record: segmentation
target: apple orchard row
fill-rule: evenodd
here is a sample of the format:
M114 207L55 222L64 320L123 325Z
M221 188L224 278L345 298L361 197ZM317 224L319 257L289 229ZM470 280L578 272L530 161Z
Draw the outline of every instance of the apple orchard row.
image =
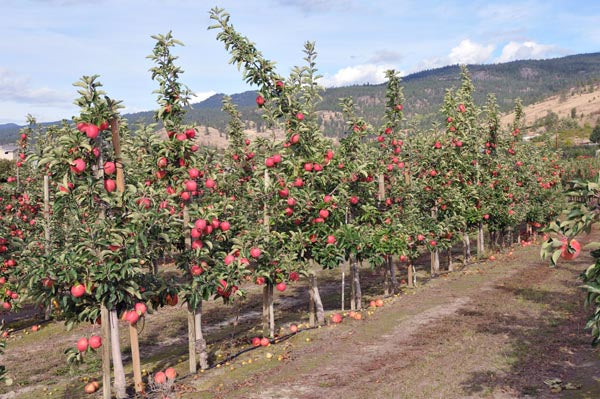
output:
M374 127L358 114L351 97L339 100L346 128L339 142L323 136L315 108L320 100L314 43L305 43L305 63L283 77L249 40L234 30L226 13L215 8L211 13L218 35L247 82L257 87L256 108L272 132L251 140L245 135L240 113L228 97L222 107L231 117L226 131L230 145L223 151L196 145L197 128L183 124L191 92L180 80L182 73L171 50L179 43L170 34L154 36L152 79L157 83L157 125L130 125L119 115L120 103L105 95L96 76L85 76L78 84L80 115L58 126L41 128L32 121L22 132L19 144L18 176L1 185L2 221L0 232L2 303L4 310L17 310L23 297L40 304L69 325L84 322L109 324L111 329L118 328L112 318L101 321L102 308L133 325L149 310L184 302L190 316L190 358L201 367L208 367L201 327L202 301L222 299L227 303L244 297L243 284L252 283L264 286L264 334L273 336L272 295L303 277L310 279L310 321L316 324L325 321L315 273L320 268L333 268L349 262L352 275L351 309L361 309L358 262L387 270L391 275L386 284L388 293L397 291L394 259L398 259L409 284L413 284L413 261L424 251L432 252L432 275L439 273L439 253L477 232L479 255L484 253L483 227L499 238L514 232L516 238L523 223L539 227L559 213L562 167L555 152L522 140L522 113L520 103L516 103L516 119L509 128L500 125L498 108L492 94L482 107L473 102L473 86L466 68L462 69L460 87L446 91L439 124L425 130L416 128L403 114L412 107L404 102L400 79L395 71L389 71L382 123ZM77 344L81 353L111 339L105 336ZM164 260L173 261L180 273L165 273ZM115 365L115 387L118 398L121 391Z

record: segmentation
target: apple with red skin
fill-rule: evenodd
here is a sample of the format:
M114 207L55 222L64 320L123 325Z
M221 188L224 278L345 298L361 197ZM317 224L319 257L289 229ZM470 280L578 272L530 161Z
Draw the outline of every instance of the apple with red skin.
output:
M114 174L116 170L116 166L114 162L109 161L104 163L104 173L108 175L110 175Z
M139 315L143 315L145 314L147 310L147 306L143 303L141 302L135 304L135 310Z
M330 245L334 244L336 241L336 240L335 236L331 235L328 235L327 239L326 240L327 244Z
M270 342L268 338L264 337L260 340L260 345L264 347L266 347L270 345Z
M250 253L251 257L255 258L259 258L261 254L261 249L259 248L254 247L250 249Z
M212 179L208 178L210 179L206 179L205 183L205 187L211 189L216 187L216 182Z
M168 162L166 158L164 157L160 157L157 162L157 166L160 168L165 168L168 164Z
M234 260L236 258L232 255L226 255L224 259L225 266L226 265L230 265Z
M89 346L93 349L98 349L102 344L102 340L100 336L96 335L92 335L89 339Z
M581 249L581 245L577 240L573 239L569 242L569 245L567 245L567 240L563 238L563 244L561 248L561 257L566 260L573 260L579 256ZM569 247L570 247L575 251L573 252L569 252Z
M126 318L125 316L126 321L130 323L130 325L135 325L139 319L139 316L137 312L135 311L129 311L128 313L127 311Z
M266 281L264 277L257 277L256 280L256 284L259 285L263 285L265 282Z
M305 117L303 113L299 112L296 114L296 118L300 121L304 120L304 116Z
M76 346L78 351L81 352L85 352L88 348L89 343L87 338L83 337L79 339Z
M197 185L196 181L192 180L188 180L184 183L186 191L192 192L197 190Z
M298 272L294 271L292 271L289 276L289 280L292 281L297 281L299 280L299 276Z
M257 347L261 346L261 338L257 337L253 337L251 342L253 347Z
M298 326L296 324L292 324L291 323L290 328L291 333L297 333L298 331Z
M104 180L104 186L107 192L111 193L115 191L116 189L116 184L115 180L111 179L108 179Z
M173 380L176 378L177 374L177 373L174 368L170 367L165 370L165 375L169 380Z
M73 160L70 166L71 171L75 173L76 174L81 174L86 168L86 163L83 159L79 158L78 158L74 160Z
M192 139L195 138L196 132L196 130L194 129L187 129L185 132L185 134L188 139Z
M269 168L273 167L275 164L275 162L272 157L269 157L265 159L265 166Z
M85 293L85 287L81 284L77 284L73 286L72 286L70 291L71 291L72 296L76 297L77 298L82 297Z
M278 291L283 292L285 291L287 287L286 283L282 282L281 282L277 284L276 285L275 287Z
M259 94L256 98L256 104L260 107L262 107L264 105L265 101L264 97L260 95Z
M161 371L158 371L154 376L154 382L159 385L165 383L167 379L165 373Z
M338 324L342 322L342 316L338 313L334 313L331 318L332 322L336 324Z
M204 271L201 267L197 265L193 265L190 270L190 271L193 276L197 276L201 275Z
M224 221L220 223L219 228L224 232L228 231L230 228L230 223L226 221Z
M98 137L100 129L99 128L99 127L93 124L86 124L88 125L84 127L84 131L87 137L91 139L95 139Z

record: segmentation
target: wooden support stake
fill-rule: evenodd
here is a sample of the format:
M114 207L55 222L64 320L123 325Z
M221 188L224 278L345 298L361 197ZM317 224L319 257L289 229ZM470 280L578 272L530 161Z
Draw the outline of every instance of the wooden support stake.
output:
M102 373L103 371L102 380L102 399L111 399L111 374L110 357L111 345L109 312L105 305L101 304L101 325L102 347Z
M112 143L114 151L116 170L116 188L119 193L124 193L125 189L124 171L122 162L120 140L119 124L118 119L114 118L110 121L112 138ZM130 325L129 328L130 341L135 392L143 392L143 386L141 368L141 364L139 346L139 339L137 329L135 326Z

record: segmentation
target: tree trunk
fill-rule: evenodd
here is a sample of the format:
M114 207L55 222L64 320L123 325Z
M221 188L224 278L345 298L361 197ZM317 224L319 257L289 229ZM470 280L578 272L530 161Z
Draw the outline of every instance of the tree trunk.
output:
M271 282L267 282L263 288L263 315L262 319L263 329L263 335L268 336L272 338L274 337L274 319L273 296L273 285Z
M49 176L45 173L43 181L44 212L44 217L45 221L44 228L45 244L44 246L45 254L49 255L51 247L50 217L50 203L49 180ZM46 308L44 314L44 320L50 320L51 315L52 311L52 306L50 303ZM109 377L110 375L110 366L109 368ZM109 382L110 384L110 377Z
M313 305L312 307L313 311L313 316L311 319L311 326L315 326L315 317L317 323L321 324L325 321L323 304L322 303L319 292L317 283L317 279L315 270L311 267L310 276L310 287L311 297Z
M134 387L136 392L139 393L143 391L143 384L142 380L140 359L138 334L136 326L130 324L129 327L130 338L132 358L132 365L134 377Z
M361 291L358 264L356 256L353 254L350 258L350 267L351 271L352 281L351 288L352 286L351 303L351 310L359 310L362 308L361 304L362 300L361 295Z
M431 258L431 277L435 277L439 275L440 266L439 259L439 250L436 248L435 250L430 252Z
M274 310L273 299L274 287L272 283L268 283L268 301L269 323L269 336L270 338L274 338L274 332L275 328L274 319Z
M448 271L453 273L454 269L452 257L452 247L451 247L447 249L448 267Z
M111 340L110 338L113 363L115 397L118 399L123 399L127 398L125 376L120 347L120 343L118 321L119 323L117 312L116 310L110 310L110 330Z
M346 261L343 261L341 265L341 311L344 312L345 306L345 269Z
M411 259L408 260L407 269L407 280L408 287L414 288L416 286L415 279L414 267Z
M189 370L191 374L195 374L197 371L196 346L195 345L196 341L195 324L195 313L193 309L188 305L187 315L188 333L188 348L189 366Z
M111 368L110 364L111 338L111 334L109 312L105 305L101 305L101 319L102 351L102 370L103 374L102 379L102 392L103 390L102 399L111 399Z
M394 295L398 292L397 286L396 269L393 260L393 256L389 254L388 259L388 265L390 277L390 290L392 295Z
M309 281L310 285L309 290L309 326L311 327L315 327L316 323L315 301L315 294L313 288L313 276L311 273L309 276Z
M481 221L478 226L477 237L477 257L479 258L483 258L484 256L485 251L484 238L484 229L483 224Z
M463 263L466 264L470 262L471 261L471 257L470 238L467 231L463 235L463 255L464 253Z
M390 294L390 286L388 261L389 257L387 254L384 258L383 272L383 276L384 294L386 296Z
M201 300L197 307L194 311L194 321L195 343L195 351L198 356L199 363L202 370L208 369L208 355L206 351L206 341L203 336L202 327L202 302Z

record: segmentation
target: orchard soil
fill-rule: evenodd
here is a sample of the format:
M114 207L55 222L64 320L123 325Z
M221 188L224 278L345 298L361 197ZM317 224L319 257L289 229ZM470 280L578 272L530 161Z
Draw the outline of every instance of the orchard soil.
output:
M573 262L562 262L555 268L540 260L538 244L504 251L495 261L481 261L435 279L426 280L428 256L421 259L420 285L415 291L402 286L401 294L386 299L382 308L362 310L363 320L358 321L345 317L341 324L303 331L275 345L250 351L219 367L187 377L187 343L185 310L179 306L154 312L139 328L143 369L149 373L174 365L182 377L177 384L179 398L258 398L265 399L370 398L600 398L600 356L590 346L589 332L584 327L588 312L583 306L584 296L578 276L593 261L585 253ZM53 397L64 398L94 397L82 393L86 378L100 379L100 360L98 354L88 354L85 365L72 369L67 365L64 350L75 345L78 337L101 333L98 327L82 325L67 333L61 322L50 322L35 333L27 329L11 333L3 361L14 381L11 387L0 386L0 399ZM246 301L234 306L211 302L205 303L204 326L213 365L249 345L250 338L260 335L261 297L259 287L251 287ZM303 283L296 283L276 295L276 322L281 334L287 334L291 322L306 324L308 296ZM339 309L339 269L320 274L319 285L326 310ZM382 276L376 271L362 269L361 275L365 300L374 299L382 290ZM596 230L581 242L600 241L600 232ZM553 390L544 381L557 378L562 381ZM122 344L125 355L129 347L122 324ZM238 315L238 326L232 326Z

